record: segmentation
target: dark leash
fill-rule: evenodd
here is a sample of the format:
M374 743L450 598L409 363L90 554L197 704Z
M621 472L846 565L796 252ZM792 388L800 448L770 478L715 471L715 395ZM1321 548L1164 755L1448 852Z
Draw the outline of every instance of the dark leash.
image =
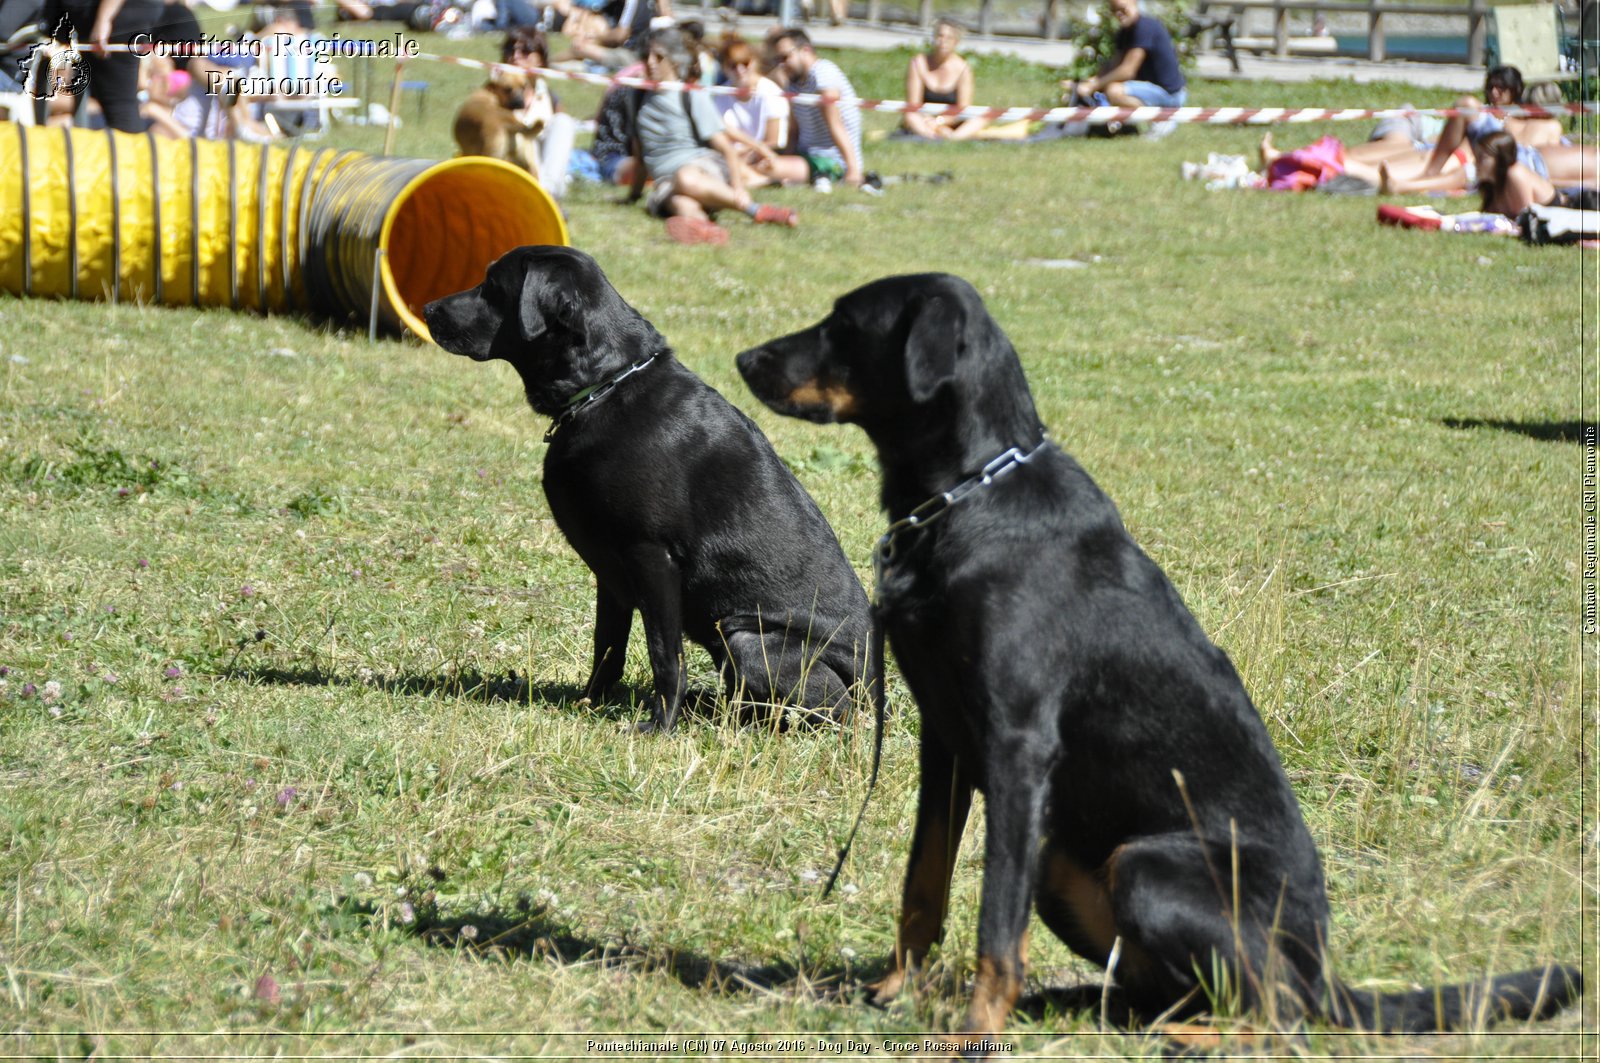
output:
M878 780L886 718L886 679L884 666L885 618L887 612L882 593L884 576L896 559L896 546L901 535L927 526L974 492L988 486L1003 475L1031 461L1050 442L1047 436L1028 453L1012 447L987 463L982 470L949 490L933 496L917 506L906 517L893 521L873 549L874 586L869 641L869 660L873 673L872 699L875 717L875 733L872 763L867 791L846 841L840 849L822 895L826 899L835 885L855 839Z
M564 424L583 410L606 397L627 378L649 366L663 352L657 352L633 364L620 373L606 381L581 390L569 400L562 412L555 417L543 438L546 443L550 442Z
M886 705L884 665L884 641L885 635L884 612L875 577L874 599L871 609L871 624L869 636L869 661L873 674L871 692L875 718L875 731L872 761L867 793L858 812L845 844L838 851L836 862L830 874L822 895L825 900L833 889L842 870L862 821L879 776L886 717ZM881 572L876 548L874 554L874 572Z

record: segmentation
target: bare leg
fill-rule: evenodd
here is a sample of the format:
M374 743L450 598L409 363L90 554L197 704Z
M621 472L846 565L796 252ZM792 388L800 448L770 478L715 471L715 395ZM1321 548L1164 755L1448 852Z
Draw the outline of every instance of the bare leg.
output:
M952 140L985 139L984 132L989 126L990 120L986 118L972 118L961 122L950 130L948 136Z
M810 170L806 159L797 155L780 155L775 159L768 178L775 183L790 185L807 185L810 180Z
M975 134L974 139L985 140L1019 140L1026 139L1033 124L1025 120L1020 120L1002 125L987 124Z
M711 209L733 209L743 212L750 203L748 191L741 193L723 181L694 166L684 166L673 177L675 195L672 200L675 206L680 198L688 197L696 200L698 204Z
M1396 159L1401 159L1419 154L1409 139L1397 137L1365 142L1351 146L1347 146L1345 154L1347 162L1352 159L1375 166L1380 162Z
M937 127L938 123L932 116L920 113L907 111L904 115L904 126L911 134L928 139L940 139L941 135Z
M1458 115L1448 119L1430 155L1422 176L1432 177L1443 173L1445 161L1466 140L1466 120ZM1471 95L1461 97L1457 102L1457 108L1476 108L1482 105Z
M1548 168L1550 180L1557 186L1578 185L1593 187L1600 183L1600 149L1593 145L1550 145L1539 148Z
M1271 133L1269 132L1263 136L1258 149L1261 167L1264 171L1286 152L1276 149L1272 141Z
M1458 160L1452 156L1449 160L1449 168L1432 175L1426 175L1426 162L1420 170L1389 162L1379 164L1378 188L1381 194L1410 194L1434 191L1450 191L1466 188L1466 175Z
M708 215L698 200L690 196L684 195L673 195L669 201L674 216L694 218L702 220L709 220Z

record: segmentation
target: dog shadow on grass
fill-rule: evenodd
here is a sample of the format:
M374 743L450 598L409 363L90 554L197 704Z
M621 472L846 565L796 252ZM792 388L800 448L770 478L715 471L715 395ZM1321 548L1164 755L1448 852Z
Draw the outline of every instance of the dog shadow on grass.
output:
M486 675L471 669L451 675L406 673L376 674L369 677L338 673L315 667L262 667L234 667L221 671L220 678L276 686L330 687L343 686L369 689L417 697L458 698L479 702L546 706L578 712L587 717L618 721L635 721L642 718L649 691L620 684L605 699L592 703L584 700L582 688L574 684L542 682L518 675L515 671L496 675Z
M1490 428L1524 435L1537 440L1552 442L1594 442L1600 439L1600 426L1594 422L1574 421L1513 421L1471 418L1444 418L1441 423L1447 427L1462 430Z
M603 940L578 933L545 907L523 901L518 907L444 916L430 904L418 905L406 931L435 947L471 950L479 954L571 964L579 962L612 970L667 974L688 988L722 994L756 992L798 995L836 1004L865 1006L870 986L889 971L892 956L849 966L836 962L781 961L753 963L714 958L692 950L646 946L622 937ZM1088 1013L1101 1015L1110 1026L1136 1030L1148 1019L1131 1010L1119 989L1094 984L1043 988L1020 998L1014 1012L1035 1023L1056 1016Z
M481 955L540 960L563 964L581 963L609 970L667 974L688 988L720 993L763 992L802 995L815 999L843 1002L860 992L866 980L878 977L888 969L887 957L878 967L846 967L840 964L780 961L751 963L714 958L692 950L646 946L629 940L627 935L605 940L580 934L542 905L523 902L513 908L444 915L427 902L416 904L412 921L402 928L431 946L470 950ZM348 909L370 917L376 912L370 906L347 901Z
M340 686L359 687L419 697L461 698L478 702L545 706L574 713L590 719L620 723L637 723L646 719L653 688L620 683L598 701L584 700L582 688L573 684L537 682L513 672L488 676L473 670L450 675L403 673L365 677L330 672L316 667L241 667L225 669L219 674L222 679L278 686ZM730 713L720 689L708 684L690 686L680 708L680 717L684 722L715 723Z

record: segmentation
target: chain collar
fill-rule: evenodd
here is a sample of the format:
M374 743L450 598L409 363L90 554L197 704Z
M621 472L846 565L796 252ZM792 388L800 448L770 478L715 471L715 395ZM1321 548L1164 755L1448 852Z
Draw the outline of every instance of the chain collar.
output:
M1049 442L1047 434L1034 449L1025 453L1017 447L1011 447L987 463L980 472L951 488L924 501L902 518L893 522L877 542L872 554L875 588L881 586L883 573L892 565L897 555L897 542L902 533L923 528L945 514L948 510L974 492L989 485L1010 471L1033 460Z
M585 408L604 398L625 379L649 366L662 352L658 352L636 363L609 380L580 391L571 399L561 413L555 417L543 438L546 443L550 442L564 424Z

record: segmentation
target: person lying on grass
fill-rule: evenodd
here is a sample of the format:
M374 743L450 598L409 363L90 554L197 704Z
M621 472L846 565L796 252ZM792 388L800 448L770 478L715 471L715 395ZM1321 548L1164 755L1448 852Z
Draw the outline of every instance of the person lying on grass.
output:
M1475 145L1484 137L1501 130L1510 134L1519 146L1522 165L1557 185L1575 184L1595 174L1600 164L1600 152L1592 146L1571 144L1563 134L1559 120L1518 117L1501 118L1481 111L1483 104L1469 94L1458 101L1456 107L1466 113L1448 119L1421 173L1409 176L1380 165L1380 192L1401 194L1466 188L1459 176L1446 172L1445 160L1465 143ZM1486 74L1484 95L1490 106L1507 107L1523 104L1523 78L1514 66L1499 66Z
M1522 162L1518 141L1507 131L1497 131L1480 138L1474 146L1483 211L1503 214L1514 219L1531 206L1552 206L1591 210L1600 205L1600 197L1594 190L1581 187L1559 188L1548 178Z
M654 91L638 111L633 142L635 161L629 203L641 197L646 173L655 184L645 206L652 215L666 219L669 236L682 243L726 243L727 232L712 221L710 215L725 208L745 212L756 222L792 226L799 224L795 212L789 208L753 202L745 182L739 146L725 133L721 117L709 94L691 90ZM646 76L657 82L682 81L693 85L699 70L694 51L685 35L673 27L652 31L647 39Z
M1385 168L1392 178L1410 178L1421 174L1430 157L1431 145L1416 146L1409 132L1399 128L1379 126L1372 139L1353 145L1342 144L1342 172L1375 187L1379 185ZM1467 183L1467 165L1471 157L1467 149L1459 149L1447 158L1441 172L1454 178L1456 188L1465 188ZM1270 175L1274 164L1294 151L1277 148L1270 132L1263 136L1258 149L1261 173Z

